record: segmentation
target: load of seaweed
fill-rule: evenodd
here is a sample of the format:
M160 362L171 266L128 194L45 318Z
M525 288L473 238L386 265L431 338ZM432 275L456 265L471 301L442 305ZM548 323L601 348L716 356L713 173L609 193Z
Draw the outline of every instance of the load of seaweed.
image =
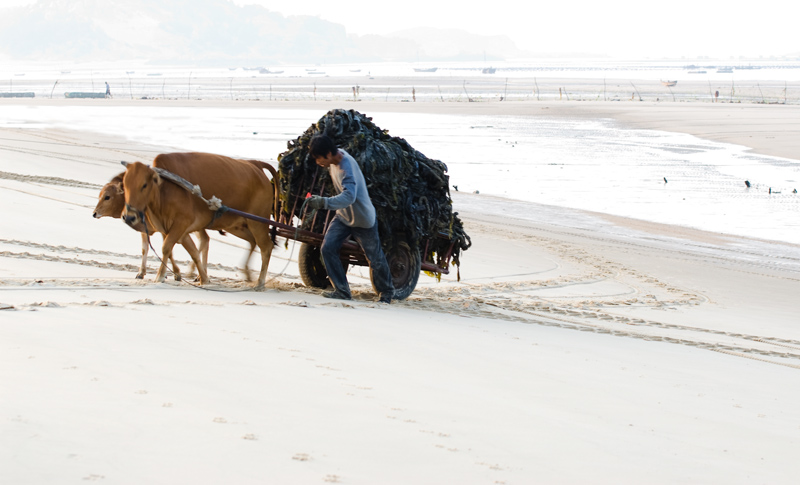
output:
M278 155L283 217L302 219L302 229L323 232L325 217L303 218L300 201L309 194L317 194L327 197L336 195L327 170L317 166L307 149L312 137L319 133L327 134L338 147L346 151L358 162L366 181L371 199L376 209L379 234L385 251L401 242L407 242L411 248L419 248L425 261L441 261L453 244L453 264L460 265L460 251L470 248L471 242L458 215L453 210L446 165L440 161L430 159L415 149L404 139L392 136L372 122L371 118L353 110L336 109L327 113L295 140L288 142L287 151Z

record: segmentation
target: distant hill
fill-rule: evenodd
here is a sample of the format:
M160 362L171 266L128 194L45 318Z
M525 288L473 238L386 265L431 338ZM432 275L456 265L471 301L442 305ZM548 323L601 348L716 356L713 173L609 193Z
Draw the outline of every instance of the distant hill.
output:
M224 0L40 0L32 6L0 9L0 55L13 59L38 60L96 60L147 59L154 62L178 62L202 65L228 65L234 62L267 65L286 63L330 63L341 62L499 59L519 56L520 52L508 38L503 36L482 36L460 31L445 31L433 29L408 30L385 36L364 36L348 35L344 26L309 16L285 16L257 5L239 6Z
M523 57L526 53L518 49L511 39L506 36L485 36L472 34L463 30L424 28L417 28L404 30L388 34L387 37L418 43L420 60L481 60L485 58L487 62L506 58Z

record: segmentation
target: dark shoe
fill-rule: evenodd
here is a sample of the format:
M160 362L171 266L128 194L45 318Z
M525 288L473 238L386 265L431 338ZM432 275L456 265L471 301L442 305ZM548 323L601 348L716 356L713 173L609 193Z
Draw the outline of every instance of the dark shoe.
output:
M390 293L382 293L378 301L382 303L390 304L392 299L392 294Z
M351 296L337 290L334 291L326 291L322 293L322 296L326 298L345 300L351 300Z

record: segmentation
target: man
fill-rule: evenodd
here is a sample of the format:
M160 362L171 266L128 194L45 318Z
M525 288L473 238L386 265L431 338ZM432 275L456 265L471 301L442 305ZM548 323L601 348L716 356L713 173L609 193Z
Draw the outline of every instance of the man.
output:
M330 298L349 300L351 295L345 272L340 260L340 249L349 236L353 236L363 249L370 267L373 283L379 294L379 302L390 303L394 290L390 271L380 243L375 209L371 201L363 174L354 158L346 152L336 147L331 138L324 134L314 135L309 144L309 152L319 166L328 169L335 188L340 193L332 197L313 196L307 201L308 209L319 209L336 210L336 215L329 225L321 247L323 262L335 291L324 292L323 296Z

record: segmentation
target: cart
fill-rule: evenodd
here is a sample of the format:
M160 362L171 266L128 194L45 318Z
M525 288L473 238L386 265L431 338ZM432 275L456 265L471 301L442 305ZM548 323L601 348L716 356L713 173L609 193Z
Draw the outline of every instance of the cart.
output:
M301 279L306 286L317 288L327 288L329 284L320 249L326 232L335 212L327 210L308 210L303 202L313 194L307 193L304 198L300 193L292 199L282 203L291 203L292 209L288 214L279 209L277 220L268 219L224 206L222 210L273 227L276 235L301 243L298 255L298 263ZM432 237L441 238L449 243L444 254L437 254L435 260L421 257L429 254L428 247L432 238L423 238L417 246L399 234L393 246L384 250L395 288L394 299L406 299L416 287L421 271L437 275L448 274L457 241L446 234L441 233ZM343 244L341 251L341 260L346 272L348 266L369 266L362 248L351 239ZM319 227L323 227L320 233L302 227ZM299 206L300 218L291 215L296 213ZM320 196L324 191L324 184L319 191ZM283 196L278 199L284 201Z

